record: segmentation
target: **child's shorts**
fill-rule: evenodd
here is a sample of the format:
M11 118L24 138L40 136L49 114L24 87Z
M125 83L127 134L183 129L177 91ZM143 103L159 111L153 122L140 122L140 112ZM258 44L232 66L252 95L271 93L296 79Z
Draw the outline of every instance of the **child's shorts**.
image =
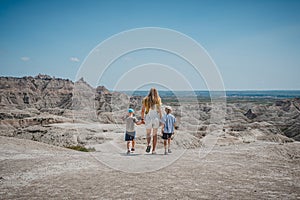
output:
M131 141L135 139L135 136L136 132L127 132L126 130L125 137L125 141Z
M173 134L174 133L163 133L162 139L163 138L165 140L169 139L169 137L170 139Z

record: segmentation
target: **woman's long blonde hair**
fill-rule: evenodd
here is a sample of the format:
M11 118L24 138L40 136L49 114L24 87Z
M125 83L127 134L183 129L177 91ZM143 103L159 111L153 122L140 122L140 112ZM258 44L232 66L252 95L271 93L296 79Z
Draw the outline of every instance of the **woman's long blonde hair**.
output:
M155 105L156 105L160 106L161 104L161 99L156 88L151 88L148 95L143 99L143 103L146 109L146 114L149 110L149 109Z

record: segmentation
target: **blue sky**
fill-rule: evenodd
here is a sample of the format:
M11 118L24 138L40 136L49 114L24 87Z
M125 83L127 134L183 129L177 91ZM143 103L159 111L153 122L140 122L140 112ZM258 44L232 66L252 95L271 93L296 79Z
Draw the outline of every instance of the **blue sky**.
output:
M113 35L133 28L150 27L159 27L173 29L183 33L194 39L206 49L218 67L227 90L236 89L244 90L249 89L300 89L300 11L300 1L285 0L281 1L275 0L228 1L214 0L200 1L185 0L143 1L132 0L90 1L76 0L32 1L0 0L0 60L1 76L34 76L40 73L75 80L76 74L81 64L90 51L101 42ZM195 89L206 89L203 81L199 80L199 86L193 82ZM110 77L105 77L107 82L100 82L111 89L114 85L109 82ZM188 76L187 79L195 79Z

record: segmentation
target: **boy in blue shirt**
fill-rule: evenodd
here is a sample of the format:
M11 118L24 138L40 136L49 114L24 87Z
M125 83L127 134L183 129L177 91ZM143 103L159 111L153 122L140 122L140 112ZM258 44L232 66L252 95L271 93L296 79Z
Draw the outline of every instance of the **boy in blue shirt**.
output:
M171 149L170 148L171 137L174 133L175 124L176 122L176 118L171 114L172 110L173 109L169 106L166 106L165 109L166 114L163 116L162 121L163 124L162 129L164 142L165 154L166 156L168 153L172 153ZM167 148L167 141L168 143L168 151Z

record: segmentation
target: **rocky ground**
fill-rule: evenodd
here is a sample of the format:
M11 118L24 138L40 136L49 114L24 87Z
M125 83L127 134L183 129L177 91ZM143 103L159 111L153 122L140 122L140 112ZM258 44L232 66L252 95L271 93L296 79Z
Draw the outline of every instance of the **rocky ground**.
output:
M225 146L215 146L210 153L203 158L199 157L200 149L187 150L173 163L163 168L151 172L131 173L112 169L96 159L98 154L102 154L101 151L86 153L53 146L33 141L4 137L0 137L0 156L1 162L0 193L1 199L143 199L147 198L156 199L296 199L300 198L300 183L299 179L300 169L300 144L296 142L281 145L273 142L262 142ZM148 168L147 162L138 162L146 158L150 162L158 159L162 162L175 156L176 152L167 156L161 155L162 151L158 151L158 155L147 155L143 152L144 148L139 148L138 156L128 156L120 152L112 156L116 156L116 163L124 167L123 159L131 159L141 167Z

